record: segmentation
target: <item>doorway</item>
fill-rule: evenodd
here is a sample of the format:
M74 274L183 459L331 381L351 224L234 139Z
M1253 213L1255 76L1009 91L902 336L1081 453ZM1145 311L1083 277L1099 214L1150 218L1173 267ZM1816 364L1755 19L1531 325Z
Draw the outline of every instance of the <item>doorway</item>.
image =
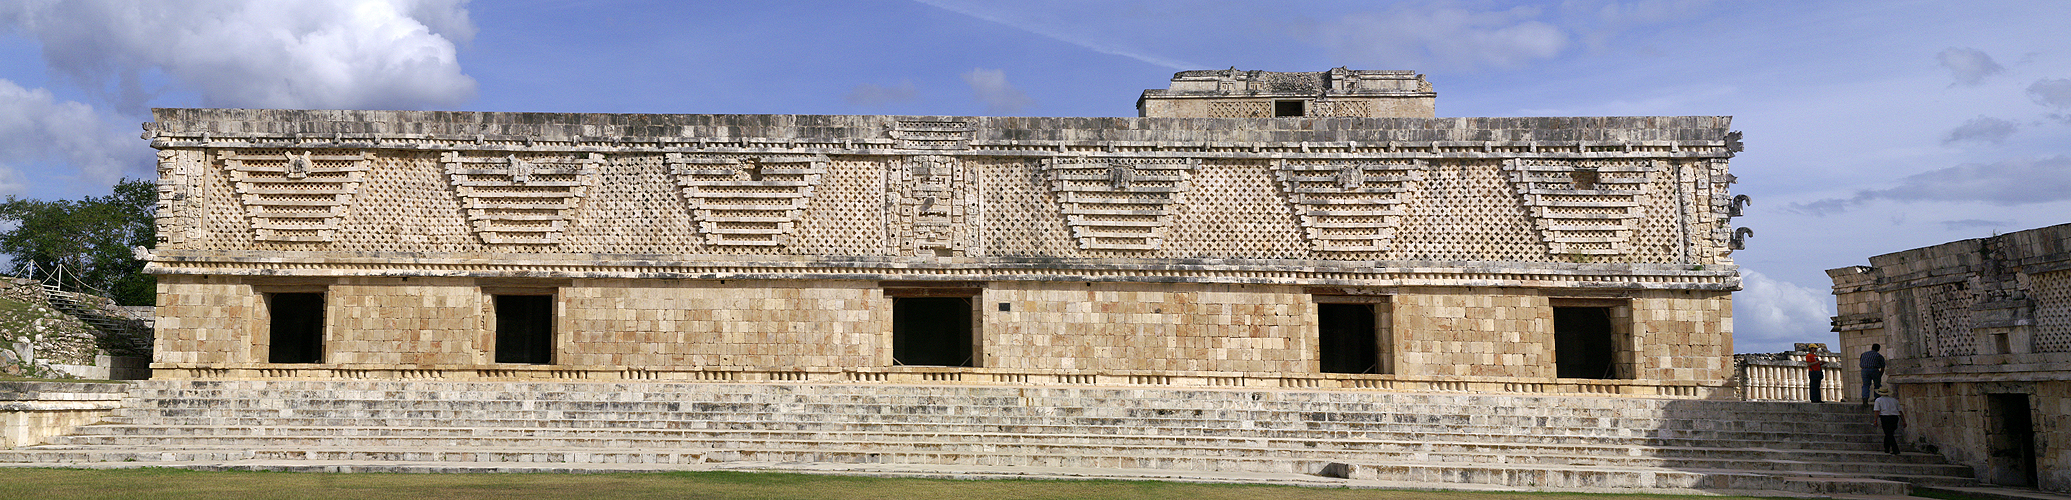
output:
M2000 394L1987 394L1989 427L1987 434L1989 443L1986 481L1994 484L2012 486L2035 486L2037 482L2036 460L2032 411L2028 393L2004 393Z
M1612 307L1583 306L1579 307L1554 307L1554 349L1557 378L1604 379L1619 378L1615 368L1617 348L1612 320Z

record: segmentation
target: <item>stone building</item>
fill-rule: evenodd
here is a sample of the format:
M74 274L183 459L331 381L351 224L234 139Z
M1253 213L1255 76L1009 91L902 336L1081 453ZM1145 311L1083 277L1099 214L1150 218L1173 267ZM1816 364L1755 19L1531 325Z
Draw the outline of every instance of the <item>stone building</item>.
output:
M2071 397L2071 223L1983 238L1966 240L1872 257L1870 265L1829 270L1838 307L1833 329L1839 333L1851 391L1860 391L1854 357L1879 343L1889 363L1884 380L1906 407L1910 442L1930 446L1955 462L1969 465L1987 482L2071 492Z
M1732 376L1730 293L1739 287L1728 159L1740 147L1726 117L1436 118L1430 86L1416 72L1339 70L1321 72L1187 71L1141 97L1136 118L766 115L683 115L200 109L157 109L146 133L160 160L160 242L147 256L160 284L154 374L161 378L359 378L923 382L1335 388L1710 397Z

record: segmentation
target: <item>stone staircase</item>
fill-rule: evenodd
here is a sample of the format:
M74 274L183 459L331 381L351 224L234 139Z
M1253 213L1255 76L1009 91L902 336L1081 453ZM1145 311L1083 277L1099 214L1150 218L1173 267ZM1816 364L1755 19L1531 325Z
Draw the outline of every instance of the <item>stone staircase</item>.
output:
M110 315L103 305L92 304L92 301L111 302L104 298L63 290L58 284L46 282L42 285L47 302L53 309L75 318L101 332L102 347L110 353L125 355L139 355L148 356L152 347L153 332L143 322L136 319Z
M1317 475L1360 480L1544 490L1761 491L1819 494L1904 495L1909 485L1960 486L1974 485L1969 469L1928 454L1882 455L1868 410L1853 405L1797 403L1419 393L1153 388L609 382L265 381L138 381L114 416L46 444L0 451L0 462L52 464L114 462L236 469L238 463L268 462L267 469L336 470L337 463L439 463L442 470L507 470L513 464L642 464L648 470L732 462L932 465L946 467L1140 469Z

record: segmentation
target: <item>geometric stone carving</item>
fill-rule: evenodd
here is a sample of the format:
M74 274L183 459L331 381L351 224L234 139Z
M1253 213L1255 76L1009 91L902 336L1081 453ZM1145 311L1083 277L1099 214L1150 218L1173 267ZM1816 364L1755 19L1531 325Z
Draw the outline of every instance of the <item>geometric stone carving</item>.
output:
M1415 195L1418 183L1424 179L1426 167L1422 160L1401 160L1386 162L1371 160L1341 160L1310 164L1296 164L1284 160L1276 163L1278 180L1314 251L1322 252L1374 252L1387 250L1404 213L1405 204Z
M1208 105L1208 117L1215 118L1265 118L1273 116L1272 103L1264 101L1251 100L1249 101L1211 101Z
M1184 195L1190 188L1191 173L1201 164L1199 159L1169 158L1101 158L1068 157L1044 159L1044 164L1049 182L1079 248L1113 250L1156 250L1162 245L1172 209L1184 203Z
M665 158L708 245L762 247L787 245L815 188L827 170L828 157L824 155L696 156L670 152Z
M1538 232L1552 254L1589 255L1620 255L1632 252L1631 242L1641 216L1650 173L1661 168L1656 161L1626 162L1622 164L1598 161L1574 160L1512 159L1504 161L1503 168Z
M596 181L597 167L605 161L600 153L578 153L573 156L517 153L500 156L476 157L450 151L440 155L450 183L462 202L471 229L485 244L508 245L555 245L572 216Z
M218 152L235 192L248 214L256 241L320 243L333 241L342 221L348 214L358 191L365 181L368 159L366 152L346 154L317 154L310 151L269 154L246 154L227 150Z
M909 157L893 166L886 175L887 221L887 234L891 239L888 246L901 256L954 256L964 253L977 233L972 222L978 212L977 199L969 185L973 174L955 157L935 155Z
M896 122L889 132L890 137L898 141L896 147L900 149L941 150L961 150L968 149L968 142L972 134L971 123L963 121L936 121L902 120Z

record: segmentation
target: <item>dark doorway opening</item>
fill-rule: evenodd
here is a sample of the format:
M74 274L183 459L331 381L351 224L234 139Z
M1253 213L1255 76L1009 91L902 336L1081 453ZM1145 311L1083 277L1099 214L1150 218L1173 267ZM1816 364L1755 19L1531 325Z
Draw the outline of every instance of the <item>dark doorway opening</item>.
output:
M1321 373L1381 374L1376 312L1374 304L1338 303L1318 303L1318 346Z
M323 354L325 293L273 293L268 295L268 312L270 316L268 361L272 363L321 363Z
M1988 394L1988 414L1990 419L1987 481L1994 484L2012 486L2036 486L2037 474L2032 411L2028 394L2013 393L2009 394Z
M1610 307L1554 307L1555 353L1557 376L1561 378L1606 379L1618 378L1615 368L1617 348Z
M496 324L495 363L551 364L554 306L553 295L494 295Z
M1274 102L1274 117L1298 117L1305 116L1305 102L1298 100L1283 100Z
M973 303L971 297L893 297L893 355L895 364L931 366L974 366L972 313Z

